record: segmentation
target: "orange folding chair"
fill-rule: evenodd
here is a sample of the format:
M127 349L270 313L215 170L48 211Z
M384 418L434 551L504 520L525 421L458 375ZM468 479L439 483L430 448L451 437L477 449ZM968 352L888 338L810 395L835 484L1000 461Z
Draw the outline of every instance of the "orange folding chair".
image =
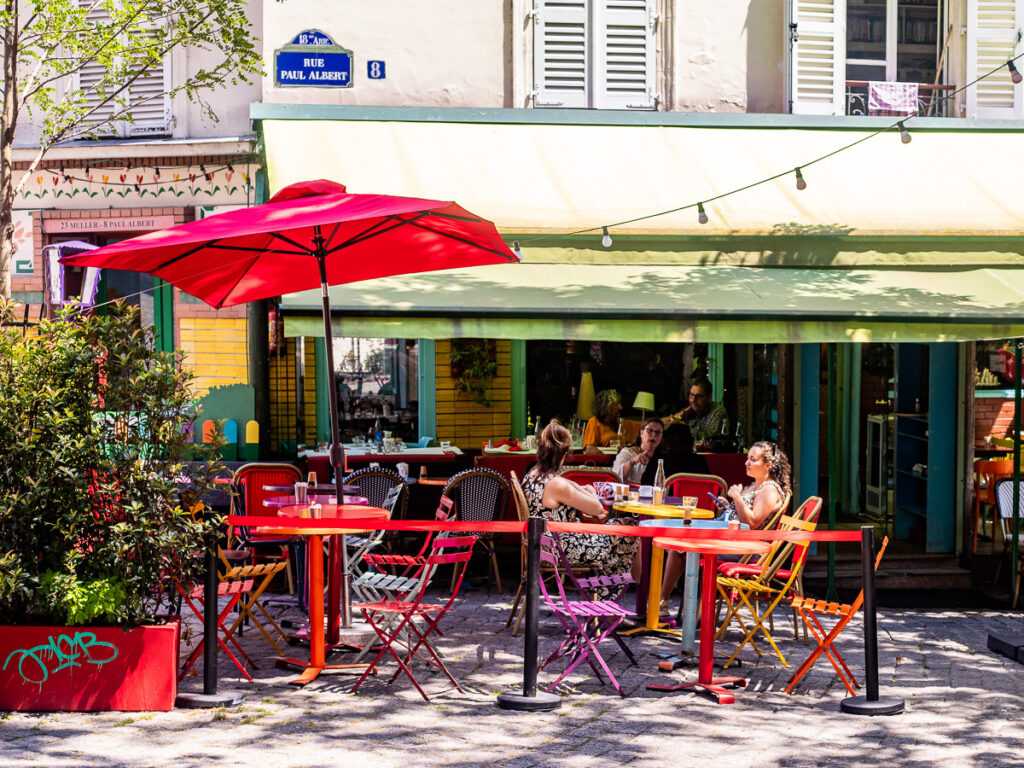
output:
M239 614L227 632L232 635L239 630L243 622L247 619L256 627L279 655L284 655L281 647L268 630L267 625L274 630L278 639L287 643L287 638L280 627L264 606L260 599L278 573L286 569L287 563L283 561L244 565L232 565L226 553L222 549L219 554L225 567L225 571L217 573L220 582L253 581L259 580L259 584L238 601ZM252 609L258 610L262 614L263 622L256 616Z
M789 694L802 677L809 671L820 656L824 653L832 664L841 680L851 696L855 695L854 687L860 687L845 661L834 644L836 638L858 612L863 604L864 595L863 588L851 604L842 604L800 597L794 598L792 605L817 642L817 646L791 677L784 692ZM825 615L838 618L835 624L827 633L820 622L818 615ZM882 542L874 564L876 573L889 541L886 536Z

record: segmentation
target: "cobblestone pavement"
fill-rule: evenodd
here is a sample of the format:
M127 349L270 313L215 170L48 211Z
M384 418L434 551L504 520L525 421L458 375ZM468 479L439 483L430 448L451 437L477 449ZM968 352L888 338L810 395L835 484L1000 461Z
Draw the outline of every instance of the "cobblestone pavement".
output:
M267 645L255 631L246 631L244 642L260 663L253 685L242 680L222 655L220 687L244 693L245 701L239 708L148 713L0 713L0 766L172 766L182 768L215 765L261 768L320 766L544 766L672 765L677 766L875 766L1021 766L1024 762L1021 701L1024 667L985 650L988 632L1023 632L1021 614L1012 612L880 610L880 692L905 697L908 710L901 716L870 718L840 714L839 701L847 695L826 660L818 663L792 696L782 693L792 669L744 650L742 672L751 680L732 705L720 706L705 697L688 693L662 694L646 691L645 684L670 677L657 671L654 653L674 648L664 640L636 637L629 641L640 663L633 668L611 642L606 655L628 694L624 699L581 671L570 676L559 711L531 714L496 709L495 694L520 687L522 680L522 637L513 638L504 626L511 600L479 590L468 592L445 622L439 644L466 692L453 691L442 675L418 671L432 702L425 704L405 677L386 685L394 664L388 663L353 696L351 672L327 674L301 690L287 684L295 675L275 668ZM863 668L861 624L849 625L839 644L857 675ZM792 627L776 622L781 649L794 666L811 650L794 641ZM551 652L558 627L542 612L541 653ZM200 678L190 678L182 689L201 690ZM554 680L551 670L543 670L539 682ZM694 677L694 671L680 670L674 677Z

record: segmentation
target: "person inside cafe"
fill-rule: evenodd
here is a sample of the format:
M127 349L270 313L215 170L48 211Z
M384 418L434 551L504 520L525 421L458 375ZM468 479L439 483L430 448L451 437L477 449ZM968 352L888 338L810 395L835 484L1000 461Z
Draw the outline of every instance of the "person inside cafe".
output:
M669 416L665 419L666 426L681 421L689 427L697 445L708 445L712 437L728 434L729 428L729 417L723 405L712 401L712 384L706 379L695 379L691 385L689 395L689 405L680 411Z
M656 459L663 453L663 438L664 428L660 418L649 418L642 424L640 432L633 444L625 447L618 454L613 464L613 470L621 479L625 483L641 483L641 478L649 467L656 467L657 463ZM669 468L666 462L666 473Z
M592 405L593 415L586 424L583 437L584 452L593 454L600 453L599 448L606 447L619 437L620 418L623 408L621 396L616 389L608 389L597 392Z
M676 422L666 428L662 445L665 453L657 458L663 458L666 478L678 473L697 474L709 474L709 469L705 457L694 452L694 442L692 434L687 426L681 422ZM649 464L641 475L640 483L644 485L653 485L657 466L657 460Z
M602 524L637 525L634 517L610 518L592 485L581 486L557 474L572 446L571 433L554 419L542 430L537 451L537 461L523 478L522 487L531 516L541 516L553 521ZM561 545L571 565L591 568L599 574L613 574L631 572L635 580L640 578L640 559L637 555L639 538L631 536L610 536L581 533L560 533ZM610 589L597 594L598 599L605 599L611 595Z
M728 498L718 497L718 505L722 513L717 520L737 519L753 530L761 529L782 506L791 489L791 468L787 457L775 442L759 441L751 446L745 464L746 473L753 480L745 487L737 483L727 490ZM684 561L682 553L668 552L662 586L662 606L667 608L667 601L683 570ZM718 559L723 561L731 559L727 554Z

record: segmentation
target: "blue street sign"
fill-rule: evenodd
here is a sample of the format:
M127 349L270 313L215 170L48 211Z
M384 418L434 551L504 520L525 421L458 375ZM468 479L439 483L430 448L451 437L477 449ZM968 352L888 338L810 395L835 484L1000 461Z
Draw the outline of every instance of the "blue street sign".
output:
M295 36L291 43L275 51L275 86L330 87L352 87L353 60L352 52L339 46L326 34L318 30L306 30Z
M385 79L386 75L385 68L385 62L381 60L371 60L367 62L367 77L370 79Z

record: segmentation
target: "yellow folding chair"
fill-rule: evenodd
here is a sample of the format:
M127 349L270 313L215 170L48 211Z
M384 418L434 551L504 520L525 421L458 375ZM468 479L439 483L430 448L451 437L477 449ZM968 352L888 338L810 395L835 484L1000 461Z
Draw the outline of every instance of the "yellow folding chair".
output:
M759 631L783 664L788 667L788 663L777 645L766 622L770 622L774 609L784 602L791 602L797 595L797 585L807 557L810 541L801 539L795 542L776 541L768 555L769 559L754 574L718 575L717 588L727 614L716 634L716 640L723 636L731 623L736 622L744 634L743 639L722 667L727 668L733 663L741 650L749 643L759 657L763 654L753 639ZM780 522L789 530L814 531L817 524L785 515ZM740 612L745 608L749 614L749 626ZM763 610L758 610L759 603L768 603ZM782 567L790 560L788 569Z

